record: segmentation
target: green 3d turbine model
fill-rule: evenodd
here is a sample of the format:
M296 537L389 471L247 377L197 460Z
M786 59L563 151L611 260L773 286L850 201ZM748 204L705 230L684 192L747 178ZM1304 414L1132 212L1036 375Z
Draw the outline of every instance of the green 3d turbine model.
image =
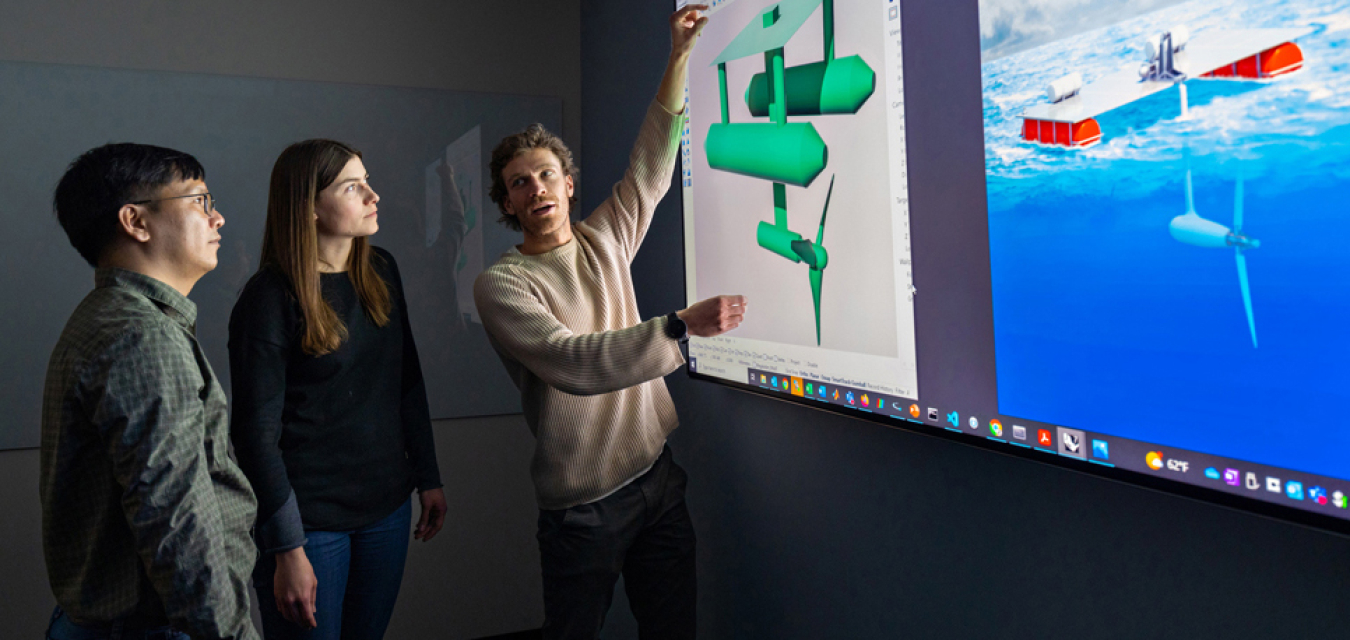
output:
M774 182L774 223L760 221L757 232L758 245L796 263L806 262L814 304L817 344L820 345L820 311L822 278L830 257L822 244L826 215L834 181L831 177L815 242L788 229L786 184L808 188L828 163L828 149L812 123L789 123L786 116L854 115L875 91L875 73L858 55L835 59L834 52L833 0L785 0L770 6L748 24L712 62L718 69L721 121L711 125L704 145L710 168ZM730 123L726 66L729 61L763 53L766 70L753 76L745 93L745 102L753 117L768 117L770 122ZM812 14L817 6L822 6L824 47L823 60L784 69L784 47Z

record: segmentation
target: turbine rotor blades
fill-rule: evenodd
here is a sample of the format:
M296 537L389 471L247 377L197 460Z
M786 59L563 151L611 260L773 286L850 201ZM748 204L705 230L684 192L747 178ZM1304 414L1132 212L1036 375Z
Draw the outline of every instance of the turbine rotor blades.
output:
M1235 247L1235 253L1240 287L1245 311L1254 348L1258 347L1250 288L1244 251L1244 246ZM1244 177L1240 165L1235 186L1234 215L1234 233L1241 237L1244 220ZM1248 245L1254 248L1257 244L1253 241Z
M1248 277L1245 256L1242 248L1237 248L1235 251L1237 268L1242 297L1254 349L1258 347L1252 302Z
M835 176L832 174L824 205L815 244L819 252L817 261L813 262L808 274L813 298L817 339L817 346L821 344L820 314L821 294L823 283L823 271L828 262L828 254L823 246L823 237Z
M835 178L836 176L832 175L824 205L818 231L818 235L816 240L816 244L819 245L823 243L823 236L829 203L832 195L832 191Z
M1188 157L1185 178L1185 186L1186 208L1187 213L1195 213L1193 194L1192 176Z
M813 304L815 312L817 343L818 347L821 342L820 315L820 304L823 281L823 269L811 268L808 273L813 299Z

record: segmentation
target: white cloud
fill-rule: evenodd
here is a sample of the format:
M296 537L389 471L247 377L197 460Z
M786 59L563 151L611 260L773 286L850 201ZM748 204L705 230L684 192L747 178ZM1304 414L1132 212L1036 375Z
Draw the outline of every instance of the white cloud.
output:
M994 59L1087 31L1115 24L1164 7L1178 4L1184 0L979 0L981 47L986 60Z

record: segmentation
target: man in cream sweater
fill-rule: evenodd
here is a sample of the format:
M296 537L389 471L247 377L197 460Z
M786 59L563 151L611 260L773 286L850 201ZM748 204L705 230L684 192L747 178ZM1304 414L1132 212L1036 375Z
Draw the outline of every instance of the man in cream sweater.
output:
M683 92L689 55L707 19L704 5L690 5L671 16L672 53L655 100L649 107L624 176L607 199L586 219L573 225L568 214L575 203L572 155L558 138L537 124L503 140L493 152L491 197L500 207L502 223L523 232L523 241L482 274L475 283L475 302L494 346L521 394L524 414L537 442L531 470L540 509L539 534L544 584L546 638L596 638L612 600L613 587L621 573L643 638L694 638L696 589L694 532L684 500L686 475L673 461L665 440L679 420L662 377L684 364L681 347L688 335L715 336L738 326L746 304L741 296L718 296L669 315L643 321L638 314L630 267L651 221L653 211L670 186L683 122Z

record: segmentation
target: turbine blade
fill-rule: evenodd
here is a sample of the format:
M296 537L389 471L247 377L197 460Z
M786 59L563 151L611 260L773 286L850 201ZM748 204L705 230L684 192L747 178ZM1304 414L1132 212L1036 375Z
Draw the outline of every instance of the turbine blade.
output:
M821 341L820 318L820 305L823 275L823 269L812 268L808 271L813 300L816 326L817 344L819 347Z
M1195 213L1193 198L1192 173L1189 164L1189 157L1187 160L1187 167L1185 177L1185 186L1186 208L1187 213Z
M823 236L826 218L828 212L828 208L832 193L835 176L833 174L827 191L827 195L822 212L822 216L820 221L817 238L815 242L817 245L821 245L823 241Z
M1258 347L1251 296L1245 256L1241 248L1235 250L1236 256L1236 262L1242 297L1254 349Z
M1234 232L1238 234L1242 233L1244 213L1244 183L1243 174L1240 167L1239 168L1235 189L1234 220Z

